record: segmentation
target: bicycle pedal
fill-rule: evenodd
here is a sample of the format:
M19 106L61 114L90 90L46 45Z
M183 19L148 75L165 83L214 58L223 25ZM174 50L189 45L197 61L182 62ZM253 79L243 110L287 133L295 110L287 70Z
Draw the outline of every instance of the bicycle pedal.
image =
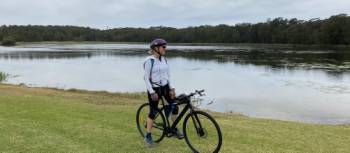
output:
M183 135L182 137L177 136L177 137L179 140L184 139Z
M167 134L166 136L169 138L173 137L175 135L171 134Z

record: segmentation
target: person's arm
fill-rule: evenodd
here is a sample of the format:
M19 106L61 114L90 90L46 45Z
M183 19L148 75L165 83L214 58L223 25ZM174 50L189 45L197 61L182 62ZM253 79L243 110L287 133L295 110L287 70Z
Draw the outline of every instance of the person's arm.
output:
M169 93L171 98L174 99L176 96L174 85L173 87L170 81L170 74L169 65L168 68L168 72L167 70L168 78L168 84L170 89L170 93Z
M168 69L170 69L168 65L167 73L168 77L168 84L170 89L174 90L175 89L174 86L172 86L170 79L171 78L170 74L170 70Z
M146 62L145 60L144 73L144 79L146 86L147 89L150 94L156 93L155 92L152 87L152 85L150 81L151 67L152 65L151 60L147 60Z

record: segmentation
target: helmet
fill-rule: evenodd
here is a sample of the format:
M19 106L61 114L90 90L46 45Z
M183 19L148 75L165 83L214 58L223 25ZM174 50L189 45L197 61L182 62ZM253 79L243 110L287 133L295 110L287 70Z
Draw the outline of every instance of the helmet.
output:
M150 48L153 48L157 46L162 46L167 44L167 42L163 39L158 38L156 40L155 38L152 42L151 41Z

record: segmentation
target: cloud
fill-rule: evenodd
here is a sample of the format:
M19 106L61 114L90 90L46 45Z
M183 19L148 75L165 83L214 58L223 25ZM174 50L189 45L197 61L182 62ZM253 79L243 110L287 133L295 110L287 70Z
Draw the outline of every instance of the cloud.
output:
M36 25L67 25L88 26L97 28L132 27L140 27L161 26L182 27L203 25L232 24L247 22L253 23L266 21L267 18L272 18L279 17L304 19L306 20L319 17L323 18L342 13L350 14L350 1L346 0L307 0L309 1L299 0L290 1L284 0L270 0L266 1L252 0L179 0L175 1L171 0L47 0L43 1L39 0L0 0L0 24L18 24L25 25L29 24Z

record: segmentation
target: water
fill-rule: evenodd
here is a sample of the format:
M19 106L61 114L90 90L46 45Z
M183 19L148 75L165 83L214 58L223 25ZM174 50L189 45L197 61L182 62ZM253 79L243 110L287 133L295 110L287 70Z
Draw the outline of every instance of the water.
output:
M207 94L201 106L202 108L222 112L233 112L255 117L298 121L311 123L344 124L350 123L350 55L347 51L312 48L297 48L286 46L249 45L195 45L189 46L177 45L168 47L167 57L171 70L172 82L176 88L178 93L187 93L197 89L205 89ZM73 88L91 90L103 90L113 92L141 92L146 90L143 80L143 62L146 56L147 44L24 44L16 47L0 47L0 70L12 75L6 82L13 84L24 84L36 87L53 87L65 89ZM215 102L208 105L211 101Z

